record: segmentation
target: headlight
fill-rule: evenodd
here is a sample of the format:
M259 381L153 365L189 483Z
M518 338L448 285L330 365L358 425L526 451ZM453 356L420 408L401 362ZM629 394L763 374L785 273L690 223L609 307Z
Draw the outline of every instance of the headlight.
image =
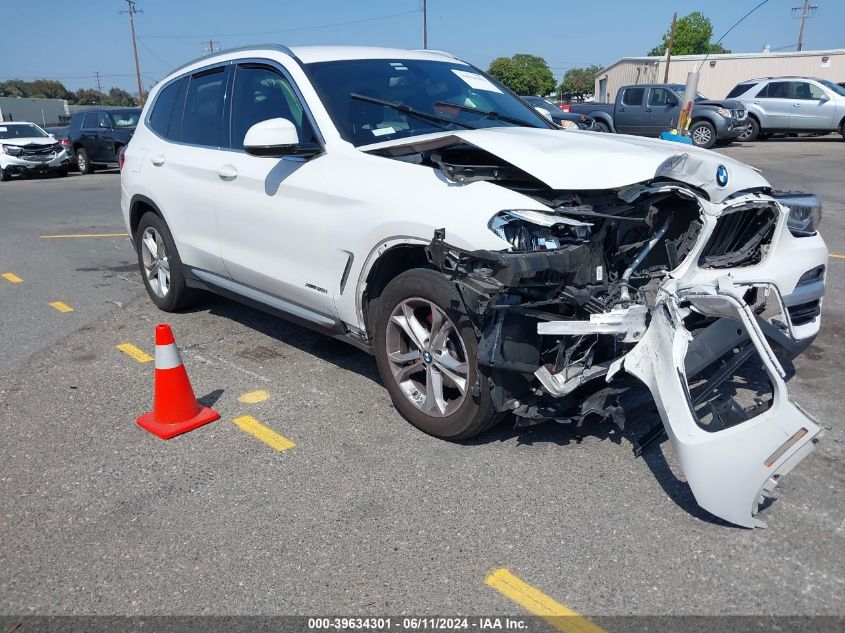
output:
M3 152L11 156L17 156L21 154L23 148L13 145L1 145Z
M59 142L57 142L53 147L53 151L56 153L60 153L64 150L64 146Z
M790 231L796 236L811 236L817 232L822 216L822 201L816 196L811 194L793 193L788 193L774 196L780 203L789 209L787 225Z
M561 120L558 125L564 129L580 129L578 125L574 121L566 120Z
M732 113L730 109L720 107L716 109L717 114L726 118L730 118L732 117Z
M566 244L582 241L590 236L591 224L560 215L533 210L509 210L498 213L492 217L488 224L488 228L501 238L511 244L514 251L521 252L532 252L557 249Z

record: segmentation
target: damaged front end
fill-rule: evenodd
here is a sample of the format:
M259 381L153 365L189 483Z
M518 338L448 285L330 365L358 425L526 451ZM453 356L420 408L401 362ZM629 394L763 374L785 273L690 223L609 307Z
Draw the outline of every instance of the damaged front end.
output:
M488 228L512 246L508 251L463 250L450 244L444 230L437 231L427 250L430 261L456 284L479 339L478 368L487 376L495 409L514 413L522 425L551 420L581 425L586 420L609 420L624 430L626 419L639 410L655 405L697 502L712 514L746 528L763 524L753 516L781 477L811 451L821 428L787 397L781 360L796 354L796 337L787 307L776 284L734 280L735 270L757 268L773 248L789 210L767 193L753 192L721 205L711 204L705 192L667 178L612 191L569 192L551 190L501 165L468 167L439 154L430 158L451 181L493 180L540 201L550 210L508 210L493 216Z

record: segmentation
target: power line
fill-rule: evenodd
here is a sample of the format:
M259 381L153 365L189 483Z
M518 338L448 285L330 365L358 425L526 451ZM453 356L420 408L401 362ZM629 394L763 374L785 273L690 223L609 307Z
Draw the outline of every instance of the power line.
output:
M138 37L137 40L146 51L165 66L165 67L173 69L174 65L168 62L162 58L144 42L144 38Z
M417 10L408 11L360 19L334 23L269 31L233 33L218 33L212 34L216 37L222 37L229 38L255 36L323 29L328 28L357 24L396 17L420 13ZM209 36L206 34L182 34L178 35L146 35L145 39L201 39Z

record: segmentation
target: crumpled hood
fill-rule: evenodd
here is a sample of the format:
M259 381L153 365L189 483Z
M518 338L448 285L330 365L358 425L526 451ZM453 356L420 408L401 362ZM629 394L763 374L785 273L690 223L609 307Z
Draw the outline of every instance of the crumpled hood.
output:
M0 139L0 144L19 146L36 145L49 146L53 145L57 142L54 138L31 137L25 138Z
M718 203L733 194L742 190L770 187L769 183L754 169L740 162L714 152L659 139L571 130L564 131L521 127L500 127L494 128L435 133L373 144L357 148L366 152L408 150L419 151L441 148L457 143L468 143L495 155L538 179L553 189L564 190L604 190L618 188L662 177L674 179L705 190L713 202ZM716 175L720 164L727 169L727 183L723 188L716 183Z

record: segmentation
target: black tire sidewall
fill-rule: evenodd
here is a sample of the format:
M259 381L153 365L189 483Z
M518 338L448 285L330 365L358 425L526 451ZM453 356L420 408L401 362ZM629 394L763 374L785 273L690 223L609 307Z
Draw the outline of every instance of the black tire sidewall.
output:
M752 142L757 140L760 134L761 130L759 124L754 117L749 117L748 124L751 129L749 134L747 138L741 140L745 142Z
M81 148L76 151L77 163L77 167L81 174L89 174L93 172L93 167L85 149ZM84 159L85 168L80 167L79 162L80 154Z
M182 262L170 231L165 221L159 216L152 212L148 212L141 217L135 236L133 238L136 249L140 273L145 287L150 298L159 309L168 312L174 312L182 309L191 303L192 294L186 284L182 269ZM170 268L170 286L169 291L165 297L158 297L151 288L145 274L141 248L141 237L148 226L154 228L161 236L167 249L168 261Z
M487 379L479 372L477 364L477 341L474 329L454 284L447 280L444 275L434 270L418 268L410 270L398 276L387 285L379 298L374 321L374 351L382 380L397 409L403 417L423 432L442 439L453 440L464 439L477 434L489 427L494 415ZM386 332L388 321L395 307L402 301L415 296L430 301L443 310L456 327L466 349L468 366L467 393L464 401L456 412L449 416L438 418L428 416L409 401L392 375L386 352ZM480 388L478 397L473 396L472 389L477 380Z

